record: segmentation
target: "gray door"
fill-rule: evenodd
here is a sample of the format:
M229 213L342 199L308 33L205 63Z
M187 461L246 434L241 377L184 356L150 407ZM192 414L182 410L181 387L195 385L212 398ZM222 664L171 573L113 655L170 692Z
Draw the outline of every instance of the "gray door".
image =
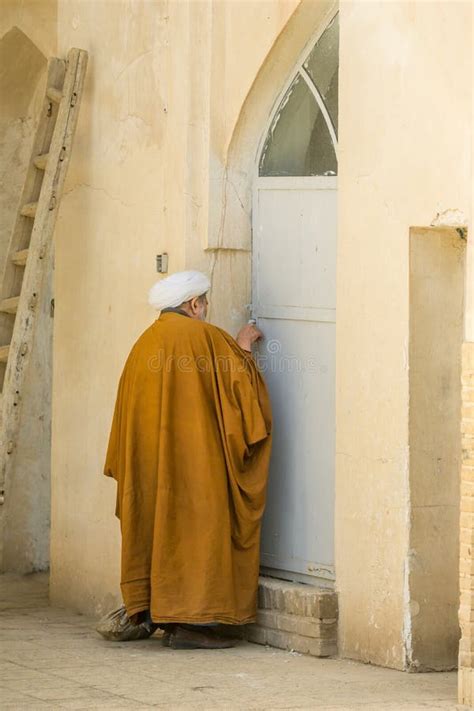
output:
M274 434L267 504L262 535L261 563L265 568L283 577L330 583L334 578L334 492L336 261L337 209L337 15L317 42L306 60L297 67L296 74L273 117L261 151L258 176L255 181L253 223L253 314L265 335L265 342L259 346L259 358L271 395L274 417ZM323 83L318 89L309 71L324 60Z

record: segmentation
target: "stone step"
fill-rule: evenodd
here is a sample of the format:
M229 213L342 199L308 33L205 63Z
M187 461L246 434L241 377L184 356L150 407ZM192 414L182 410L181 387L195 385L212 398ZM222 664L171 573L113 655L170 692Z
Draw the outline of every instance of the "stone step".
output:
M337 639L320 639L268 628L257 625L248 625L244 634L244 638L249 641L254 643L272 646L278 648L319 657L337 656Z
M287 614L272 610L263 610L259 609L257 615L257 625L266 628L319 639L332 640L337 636L337 622L336 618L328 619L324 619Z
M338 617L338 608L337 593L330 589L290 582L262 576L259 580L258 605L260 609L276 610L286 614L323 619L332 619Z
M337 630L338 608L337 593L332 589L284 581L277 579L263 576L259 578L257 623L241 626L222 626L222 633L231 636L236 636L252 642L320 657L337 656Z

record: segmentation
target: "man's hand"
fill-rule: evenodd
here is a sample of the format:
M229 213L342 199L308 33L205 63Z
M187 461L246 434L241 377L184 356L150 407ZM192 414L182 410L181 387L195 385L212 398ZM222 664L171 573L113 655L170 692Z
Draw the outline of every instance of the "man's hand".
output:
M247 324L241 328L236 338L237 342L241 348L247 351L251 351L252 344L263 337L263 333L253 324Z

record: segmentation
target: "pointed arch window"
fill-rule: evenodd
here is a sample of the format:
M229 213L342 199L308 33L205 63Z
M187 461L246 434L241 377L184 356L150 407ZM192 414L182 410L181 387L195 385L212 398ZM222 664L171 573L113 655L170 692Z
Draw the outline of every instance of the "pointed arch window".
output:
M338 85L338 62L339 36L338 15L336 15L323 33L299 68L296 75L279 106L274 116L261 153L259 164L259 176L337 176Z

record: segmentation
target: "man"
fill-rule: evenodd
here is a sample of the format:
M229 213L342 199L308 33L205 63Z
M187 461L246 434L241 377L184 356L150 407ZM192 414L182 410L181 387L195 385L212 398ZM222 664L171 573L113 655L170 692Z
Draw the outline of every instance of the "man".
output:
M206 323L209 279L201 272L187 271L171 275L155 284L149 292L149 302L161 315L137 340L128 358L120 380L104 471L117 481L116 515L120 518L122 537L121 588L128 618L137 624L148 619L150 634L158 626L165 628L164 643L174 648L219 648L232 644L213 634L212 626L221 623L239 625L255 621L259 565L259 536L264 506L271 441L271 413L266 387L251 355L252 344L263 335L253 324L244 326L235 340L221 328Z

